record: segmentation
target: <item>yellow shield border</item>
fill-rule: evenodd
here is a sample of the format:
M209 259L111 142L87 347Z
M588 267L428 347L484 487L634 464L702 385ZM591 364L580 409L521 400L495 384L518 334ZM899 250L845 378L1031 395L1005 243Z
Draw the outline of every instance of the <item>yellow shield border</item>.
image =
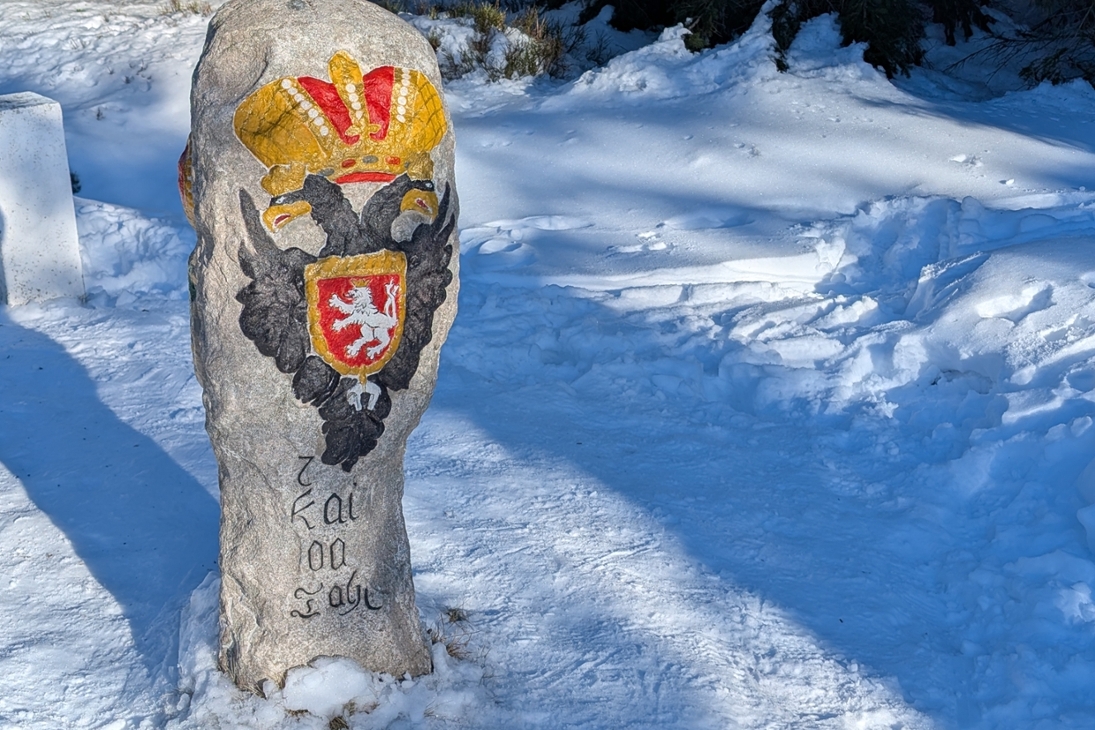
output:
M321 358L342 375L356 376L363 381L367 376L380 371L393 357L401 342L405 317L407 266L405 253L383 250L375 253L344 257L328 257L306 266L304 274L310 338L314 349ZM399 274L401 283L397 297L397 324L388 347L379 360L364 366L354 366L344 362L331 352L320 322L319 280L332 278L367 276L379 274Z

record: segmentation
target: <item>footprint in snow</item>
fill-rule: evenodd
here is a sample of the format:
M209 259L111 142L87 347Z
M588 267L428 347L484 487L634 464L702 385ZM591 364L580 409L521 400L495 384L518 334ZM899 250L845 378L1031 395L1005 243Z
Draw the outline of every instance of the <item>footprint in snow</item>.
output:
M537 260L536 249L529 243L542 240L552 232L564 231L590 227L592 223L582 218L562 215L542 215L522 218L493 221L480 226L464 229L459 236L467 256L463 260L476 270L485 272L507 270L528 266Z
M530 230L553 231L571 230L589 227L593 223L579 217L562 215L542 215L516 219L510 219L495 221L484 224L485 226L510 231Z
M1048 284L1031 284L1023 288L1021 292L988 299L976 305L976 313L983 318L1001 318L1016 323L1033 313L1048 308L1052 303L1053 287Z
M649 231L637 235L640 243L632 245L610 246L607 251L611 254L632 254L665 250L670 247L665 241L661 240L658 233L654 231Z
M749 157L758 157L762 154L755 145L743 143L735 143L733 147Z
M701 208L686 214L675 216L664 221L661 226L678 230L699 230L728 228L746 225L754 221L746 211L734 208Z
M498 237L482 242L475 250L476 256L475 267L482 271L497 271L522 267L532 263L537 259L534 249L527 244L504 237Z
M960 154L949 158L950 161L961 164L967 167L975 168L983 165L982 161L975 155Z

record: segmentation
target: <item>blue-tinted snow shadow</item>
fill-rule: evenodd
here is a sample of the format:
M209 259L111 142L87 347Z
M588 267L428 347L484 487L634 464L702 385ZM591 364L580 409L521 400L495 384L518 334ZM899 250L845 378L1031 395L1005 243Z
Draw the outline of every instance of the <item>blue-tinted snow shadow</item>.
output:
M1068 113L1057 111L1058 116L1048 113L1035 101L1018 108L1010 106L997 107L990 102L985 103L942 100L922 95L914 103L900 105L910 121L925 117L952 120L962 127L990 132L998 130L1037 140L1051 146L1080 153L1095 153L1095 136L1091 132L1095 122L1095 115L1080 119L1077 112ZM1061 164L1052 169L1047 169L1042 161L1021 159L1010 166L1014 176L1029 176L1050 189L1076 189L1085 186L1089 191L1095 183L1095 173L1087 161L1080 156L1075 163ZM866 106L893 111L894 102L863 99ZM917 97L917 89L902 88Z
M96 580L115 597L130 624L136 647L150 670L173 670L178 629L177 612L217 562L219 509L215 501L201 485L154 442L119 419L96 395L96 386L84 368L48 336L13 323L5 307L0 309L0 461L20 480L34 504L62 531Z
M446 352L432 407L457 412L513 454L546 454L567 461L660 521L697 562L719 576L731 590L744 590L776 605L829 655L870 676L896 679L907 703L946 727L979 725L978 697L986 698L973 658L964 654L971 631L969 622L992 626L964 587L980 556L991 550L992 534L968 513L950 513L930 500L933 489L917 471L917 455L877 451L876 433L850 431L848 421L828 423L819 415L770 419L736 411L726 403L706 404L694 396L657 394L656 389L632 389L624 396L570 369L534 363L518 375L485 372L461 353L460 338L482 338L490 344L507 313L480 314L489 284L467 281L461 296L463 306ZM607 308L591 303L580 321L606 338L635 326ZM498 347L532 353L535 335L516 332ZM707 370L716 367L719 354L681 353ZM513 366L514 357L481 358L480 362ZM1008 497L1001 493L984 495L981 504ZM560 332L560 340L582 340L572 332Z

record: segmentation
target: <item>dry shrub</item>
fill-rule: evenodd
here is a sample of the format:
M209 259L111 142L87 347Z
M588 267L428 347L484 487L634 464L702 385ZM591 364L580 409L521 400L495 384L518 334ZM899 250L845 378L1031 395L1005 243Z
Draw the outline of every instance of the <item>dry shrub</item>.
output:
M160 8L160 14L166 16L180 14L191 14L205 16L211 15L213 11L211 4L208 2L193 0L186 2L183 0L169 0L168 3Z
M428 631L428 638L432 644L442 644L450 656L458 660L468 660L473 658L474 654L471 644L474 632L470 624L468 614L464 609L456 607L449 607L444 610L442 615Z

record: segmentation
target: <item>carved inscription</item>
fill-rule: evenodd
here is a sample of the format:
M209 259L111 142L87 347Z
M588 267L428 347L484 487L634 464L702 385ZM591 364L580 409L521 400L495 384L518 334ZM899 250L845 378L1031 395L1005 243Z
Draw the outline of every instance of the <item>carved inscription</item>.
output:
M337 610L340 615L346 615L363 605L370 610L379 610L382 606L370 604L369 590L356 581L357 572L355 569L344 586L338 585L333 586L329 593L329 603L332 608Z
M325 547L318 541L313 541L309 547L307 555L309 568L313 571L319 571L324 567Z
M339 494L333 492L324 505L324 522L329 525L337 523L344 524L347 520L354 521L358 517L354 514L353 501L353 492L351 491L345 503Z
M290 615L297 618L306 619L319 615L319 611L316 608L317 601L311 597L320 593L323 589L323 584L320 584L318 588L313 591L308 591L303 588L297 588L294 592L294 598L304 601L304 611L295 609L290 612Z
M345 544L341 538L336 538L331 544L329 549L330 553L330 566L332 570L337 570L345 566Z
M302 562L317 583L296 587L293 593L293 606L289 612L290 617L306 620L320 615L326 610L345 616L361 608L370 611L379 611L383 607L376 590L362 584L358 577L360 568L347 562L347 541L355 537L349 527L361 517L355 509L355 496L353 488L343 492L333 491L329 494L317 493L313 482L307 474L315 456L299 456L295 495L288 509L289 521L300 535L303 528L301 548ZM337 531L332 539L331 530Z
M310 531L314 527L304 515L304 512L315 504L314 500L310 499L312 492L312 488L298 495L294 501L292 506L290 522L299 518Z
M314 456L300 456L299 459L304 461L304 464L298 473L297 482L300 486L309 487L313 484L310 482L306 482L304 476L305 472L314 459Z
M328 545L318 541L312 541L307 550L307 562L309 567L313 572L317 572L327 567L332 570L338 570L346 565L345 554L346 550L345 543L341 538L337 538Z

